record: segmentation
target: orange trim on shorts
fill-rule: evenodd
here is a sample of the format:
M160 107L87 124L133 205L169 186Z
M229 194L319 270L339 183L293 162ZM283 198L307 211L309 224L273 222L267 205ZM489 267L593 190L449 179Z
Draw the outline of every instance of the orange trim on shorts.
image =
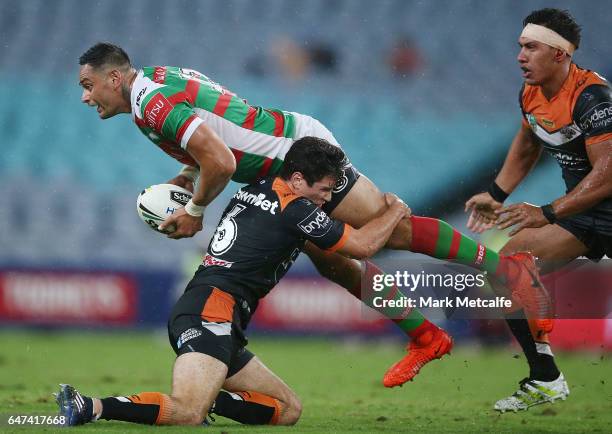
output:
M352 226L349 225L345 223L344 226L344 232L341 238L334 245L327 249L325 249L325 251L331 253L335 252L343 247L347 241L350 233L353 229Z
M237 392L238 395L242 397L244 401L257 403L265 406L274 408L274 412L272 417L269 423L271 425L277 425L280 417L280 412L281 408L280 401L267 395L258 392L252 391L246 391L242 392Z
M587 137L585 140L585 144L588 145L596 144L601 143L605 141L612 140L612 133L605 133L607 134L602 134L592 137Z
M233 312L235 301L231 295L215 287L214 287L210 295L207 299L201 313L201 318L210 322L231 322L233 317Z
M296 199L300 197L293 192L288 185L285 180L279 177L276 177L273 182L272 186L272 190L276 193L279 199L280 203L281 211L291 202Z
M159 412L155 424L158 425L165 425L170 423L172 411L172 405L170 397L165 394L157 392L143 392L138 394L129 396L128 398L133 404L155 405L159 406Z

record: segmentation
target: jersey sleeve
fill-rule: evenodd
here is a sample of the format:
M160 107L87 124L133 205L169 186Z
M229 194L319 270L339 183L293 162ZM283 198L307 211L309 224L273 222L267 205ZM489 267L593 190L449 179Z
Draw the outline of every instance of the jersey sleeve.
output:
M321 249L333 252L341 248L345 243L352 228L343 222L330 218L322 209L318 207L311 201L305 198L301 198L295 200L289 204L283 212L284 214L285 223L293 234L312 242Z
M147 126L151 128L159 135L178 144L185 150L188 141L196 129L203 121L197 116L186 97L181 91L168 97L158 90L149 100L142 110L142 116Z
M521 112L521 123L523 127L529 127L529 123L526 119L526 114L524 108L523 101L523 97L525 89L525 84L523 83L520 90L518 98L519 105Z
M583 132L585 139L585 143L589 145L598 143L612 139L612 90L609 85L603 84L593 84L585 88L579 96L576 102L573 113L573 119Z

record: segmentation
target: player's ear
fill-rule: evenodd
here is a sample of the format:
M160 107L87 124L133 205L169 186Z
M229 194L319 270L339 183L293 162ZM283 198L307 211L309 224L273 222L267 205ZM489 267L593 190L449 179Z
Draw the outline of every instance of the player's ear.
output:
M294 172L291 176L290 180L293 182L298 183L300 183L304 181L304 178L302 173L300 172Z
M300 172L293 172L290 178L289 179L291 185L295 188L301 188L305 180L302 173Z
M568 54L564 51L559 49L555 49L555 57L554 55L555 62L560 63L564 61L567 55Z
M117 88L121 86L122 76L121 72L117 69L111 69L108 74L113 88Z

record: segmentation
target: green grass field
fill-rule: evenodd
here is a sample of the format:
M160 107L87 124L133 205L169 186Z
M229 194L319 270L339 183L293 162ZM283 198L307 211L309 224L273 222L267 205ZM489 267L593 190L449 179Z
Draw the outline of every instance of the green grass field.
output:
M250 348L294 389L302 399L304 410L300 422L294 427L247 427L219 417L207 432L292 432L296 433L365 432L609 432L612 425L612 363L610 355L587 353L558 355L559 363L570 383L571 395L567 402L537 407L523 413L499 415L491 409L493 401L512 392L526 372L525 361L509 348L484 351L458 345L452 356L426 366L414 382L389 391L380 384L385 369L403 354L399 344L349 343L335 340L273 339L255 336L251 340ZM146 391L169 391L173 355L164 334L98 334L34 333L5 331L0 334L0 414L2 418L0 432L58 431L52 428L25 428L5 425L9 415L38 414L55 415L56 407L51 394L60 382L72 383L83 393L98 396L123 395ZM198 431L206 428L148 427L119 422L101 421L75 430L91 432L139 432L154 430L173 432Z

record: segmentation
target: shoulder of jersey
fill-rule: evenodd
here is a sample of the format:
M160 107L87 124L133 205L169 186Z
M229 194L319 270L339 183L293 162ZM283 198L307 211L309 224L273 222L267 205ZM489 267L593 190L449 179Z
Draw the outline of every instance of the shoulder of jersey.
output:
M577 67L575 83L575 92L581 92L587 87L593 85L599 85L610 86L610 84L607 80L597 73L593 71L584 69Z

